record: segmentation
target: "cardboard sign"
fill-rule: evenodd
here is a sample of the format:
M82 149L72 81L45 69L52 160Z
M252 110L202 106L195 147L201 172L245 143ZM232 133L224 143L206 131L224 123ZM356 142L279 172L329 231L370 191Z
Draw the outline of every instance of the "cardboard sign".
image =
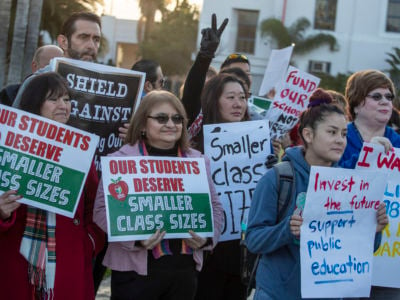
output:
M64 58L56 58L51 61L51 65L52 69L64 77L68 82L72 106L70 119L68 124L80 129L97 134L100 138L98 148L96 152L95 159L96 168L100 173L100 157L116 151L122 146L123 142L118 135L119 133L118 128L129 122L131 116L134 111L139 105L145 79L144 73L99 64L83 61Z
M271 89L275 88L278 83L283 80L287 70L293 50L294 46L293 45L282 49L275 50L277 49L272 50L270 56L267 67L265 71L263 79L258 95L263 96L267 95Z
M301 266L301 297L308 298L341 297L369 297L373 270L373 249L376 230L376 214L382 198L386 176L376 176L375 172L312 166L303 215L303 223L301 227L300 244Z
M32 114L0 104L0 194L9 190L17 190L23 197L19 202L63 215L72 218L75 213L86 178L91 165L94 153L99 140L96 135Z
M108 235L109 241L127 241L148 239L157 229L166 230L165 238L186 238L191 237L188 231L192 230L202 237L214 236L212 207L204 158L181 158L141 156L139 157L101 157L103 182L107 217Z
M383 201L386 205L386 212L389 218L389 223L383 231L381 245L374 255L374 270L372 278L372 284L378 286L382 286L394 288L400 288L400 283L399 279L400 273L400 148L395 148L389 153L385 155L383 146L374 144L364 143L363 147L360 153L356 169L363 169L372 170L380 176L386 176L383 174L388 174L388 180L385 184L385 189L383 197Z
M285 80L277 88L272 108L271 107L266 117L272 122L271 129L271 136L278 138L282 136L288 132L298 123L301 112L307 109L309 97L312 93L319 85L320 79L310 74L293 67L289 66Z
M247 222L247 217L253 192L258 181L266 171L265 161L267 157L271 152L268 121L264 120L256 121L227 123L207 125L203 125L205 154L211 159L211 171L213 181L224 209L225 220L220 239L220 241L239 239L242 222Z

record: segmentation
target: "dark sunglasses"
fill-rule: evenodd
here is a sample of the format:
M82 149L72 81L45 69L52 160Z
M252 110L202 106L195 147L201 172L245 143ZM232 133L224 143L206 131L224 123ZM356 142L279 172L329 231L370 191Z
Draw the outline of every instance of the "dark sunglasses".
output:
M171 117L166 114L162 113L155 116L148 116L148 118L154 119L160 124L164 124L164 125L168 123L168 122L170 118L175 125L183 124L184 118L184 117L178 114L171 116Z
M368 97L374 100L374 101L378 101L382 100L383 97L389 101L392 102L394 99L394 95L389 93L385 94L375 93L373 94L369 94L365 97Z

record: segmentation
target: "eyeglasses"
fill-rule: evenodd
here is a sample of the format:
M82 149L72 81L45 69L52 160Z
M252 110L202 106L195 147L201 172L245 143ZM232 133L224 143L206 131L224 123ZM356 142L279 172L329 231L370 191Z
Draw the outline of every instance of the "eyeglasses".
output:
M158 82L159 83L161 88L163 88L166 82L166 79L164 78L162 78L152 83L157 83Z
M155 116L148 116L147 118L155 119L159 124L163 124L164 125L168 123L168 122L170 118L175 125L183 124L184 118L184 117L178 114L170 116L169 116L166 114L162 113Z
M378 101L382 100L383 97L387 100L391 102L394 100L394 95L389 93L385 94L375 93L373 94L369 94L365 97L368 97L374 100L374 101Z
M226 60L241 59L248 61L248 60L247 56L243 55L244 54L232 53L234 54L230 54L226 59Z

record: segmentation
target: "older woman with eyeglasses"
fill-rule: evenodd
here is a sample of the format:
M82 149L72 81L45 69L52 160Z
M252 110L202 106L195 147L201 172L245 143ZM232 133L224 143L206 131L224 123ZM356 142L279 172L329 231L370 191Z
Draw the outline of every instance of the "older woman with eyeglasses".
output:
M111 281L111 299L144 299L186 300L194 298L197 285L197 274L201 269L203 261L203 250L211 250L217 243L222 226L223 210L217 195L210 175L209 160L205 158L211 197L214 225L214 237L206 239L189 230L191 238L183 239L164 239L165 231L159 229L147 240L127 242L117 242L109 243L103 264L112 270ZM110 156L135 156L204 157L199 151L189 148L186 113L182 104L176 96L166 91L152 91L144 97L129 125L125 145ZM97 192L94 213L94 220L106 233L107 227L105 202L102 181Z
M339 163L342 167L351 168L355 167L363 142L371 142L383 144L386 151L392 147L400 147L400 135L387 125L391 117L393 108L393 101L395 97L395 89L392 81L382 72L374 70L359 71L351 75L348 79L345 92L345 96L349 105L349 112L353 122L348 124L347 141L347 146L343 155Z

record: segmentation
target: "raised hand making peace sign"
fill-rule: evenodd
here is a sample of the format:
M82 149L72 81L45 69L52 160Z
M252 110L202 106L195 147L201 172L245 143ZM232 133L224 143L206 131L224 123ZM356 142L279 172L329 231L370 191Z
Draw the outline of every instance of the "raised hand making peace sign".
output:
M202 36L199 53L207 57L213 58L216 50L218 47L220 40L220 38L228 22L227 18L222 22L221 26L217 29L217 22L216 15L212 13L212 21L211 28L206 28L201 30Z

